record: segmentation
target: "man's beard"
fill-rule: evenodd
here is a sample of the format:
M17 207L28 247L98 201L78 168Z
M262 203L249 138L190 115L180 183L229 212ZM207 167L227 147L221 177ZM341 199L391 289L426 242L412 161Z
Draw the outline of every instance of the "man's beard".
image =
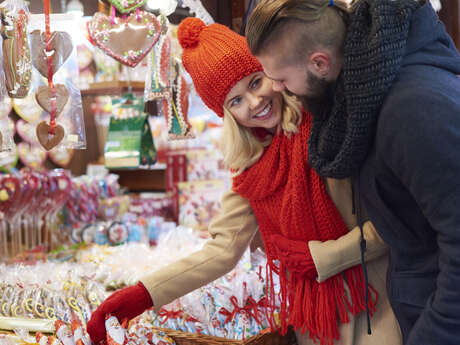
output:
M328 81L313 74L312 72L308 71L307 74L307 80L306 82L309 87L310 91L308 95L302 95L298 96L299 100L301 101L304 108L313 115L319 117L326 117L330 110L332 106L334 98L334 93L336 85L336 81Z

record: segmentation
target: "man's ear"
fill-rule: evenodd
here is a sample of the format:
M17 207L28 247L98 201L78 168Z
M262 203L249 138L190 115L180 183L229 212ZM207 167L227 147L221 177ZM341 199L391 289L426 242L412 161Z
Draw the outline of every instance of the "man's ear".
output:
M325 52L318 52L320 51L312 53L309 57L309 66L312 71L318 76L322 77L326 77L329 73L331 69L331 58L329 54Z

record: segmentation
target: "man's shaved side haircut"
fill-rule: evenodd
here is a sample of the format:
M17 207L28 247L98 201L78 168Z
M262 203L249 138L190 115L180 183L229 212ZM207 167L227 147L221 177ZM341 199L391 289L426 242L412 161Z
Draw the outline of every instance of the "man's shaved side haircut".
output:
M330 0L264 0L254 10L248 22L246 33L247 42L252 53L257 56L267 49L280 43L280 39L292 40L291 45L294 49L282 58L287 62L294 63L308 54L319 48L325 48L337 53L341 53L345 36L347 18L350 7L345 1L335 0L334 6L330 6Z

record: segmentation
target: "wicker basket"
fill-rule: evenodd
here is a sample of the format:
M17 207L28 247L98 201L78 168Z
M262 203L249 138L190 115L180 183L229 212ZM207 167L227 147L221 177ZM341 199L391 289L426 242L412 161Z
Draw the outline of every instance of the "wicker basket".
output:
M262 332L244 340L240 340L228 339L220 337L184 332L170 329L160 328L153 328L159 331L162 331L173 339L177 345L292 345L296 344L295 332L289 331L286 336L283 336L277 332Z

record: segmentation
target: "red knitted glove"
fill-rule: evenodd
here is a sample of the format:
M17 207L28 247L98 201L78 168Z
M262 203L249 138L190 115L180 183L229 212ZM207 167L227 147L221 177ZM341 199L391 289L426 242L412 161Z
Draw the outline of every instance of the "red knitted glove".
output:
M287 268L288 272L299 273L309 279L315 279L317 276L317 271L309 249L308 242L292 240L280 235L272 235L271 240L276 257L283 265Z
M126 318L130 320L140 314L153 305L153 303L149 293L142 283L140 282L136 285L127 287L117 291L110 295L93 313L90 320L87 325L87 330L93 342L97 344L101 341L106 339L105 320L105 315L109 313L117 317L120 322Z

